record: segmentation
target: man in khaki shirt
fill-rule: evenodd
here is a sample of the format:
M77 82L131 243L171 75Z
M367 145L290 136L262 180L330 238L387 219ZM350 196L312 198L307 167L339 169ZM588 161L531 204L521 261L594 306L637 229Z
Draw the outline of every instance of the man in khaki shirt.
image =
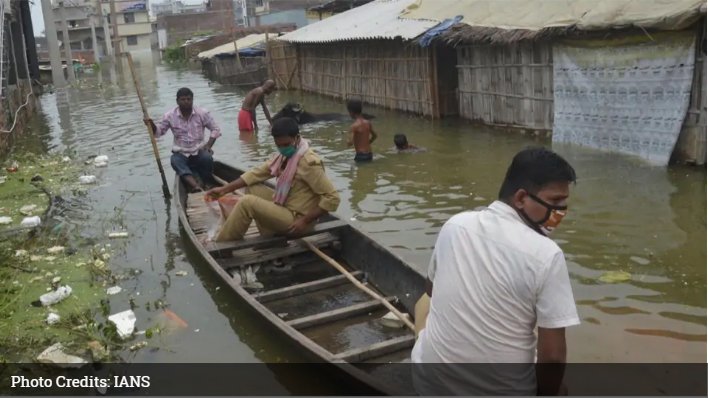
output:
M206 194L217 197L247 186L247 194L240 199L229 216L215 240L220 241L241 240L254 219L262 236L271 236L277 234L299 235L312 229L318 218L337 209L340 202L339 196L331 182L326 175L323 163L300 135L297 122L290 118L282 118L273 122L272 133L278 152L272 159L245 173L238 179L222 187L212 189ZM273 177L277 178L275 191L260 184Z

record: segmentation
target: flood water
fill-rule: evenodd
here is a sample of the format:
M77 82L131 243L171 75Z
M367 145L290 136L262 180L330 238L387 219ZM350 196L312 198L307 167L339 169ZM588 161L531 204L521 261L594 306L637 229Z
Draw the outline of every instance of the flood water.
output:
M706 170L686 167L657 168L630 157L552 145L575 166L579 179L572 191L569 214L553 237L565 251L582 325L568 330L568 359L573 362L704 362L706 347ZM111 312L127 310L129 297L136 303L137 327L141 331L156 324L158 311L146 305L160 299L189 324L188 329L159 338L160 349L124 354L133 362L296 362L302 360L286 344L270 339L263 324L253 319L192 251L181 234L174 205L162 199L161 184L128 69L112 83L108 71L104 69L101 87L96 76L84 78L81 88L41 95L42 112L29 135L16 150L29 148L72 153L76 160L103 153L110 157L108 169L91 170L101 181L84 196L70 197L68 210L61 216L74 233L99 244L110 230L125 228L130 232L130 239L110 242L116 251L111 264L116 270L135 269L140 273L122 285L126 292L111 298ZM369 106L365 111L377 115L373 125L381 138L374 144L375 160L371 164L354 165L352 149L347 148L344 122L306 126L303 133L322 157L342 199L338 214L351 221L425 273L439 227L452 215L493 201L509 162L517 151L529 145L551 145L550 140L533 138L514 133L483 129L455 119L436 121ZM257 137L239 137L235 119L245 92L209 82L197 71L173 69L148 58L137 60L143 94L154 120L175 105L175 91L184 85L194 90L196 105L209 109L224 133L215 146L215 158L242 167L258 165L275 149L265 127ZM298 101L314 112L344 112L344 104L319 96L294 92L277 92L266 101L273 112L288 101ZM406 133L411 143L428 148L424 153L398 154L391 151L393 134ZM158 142L171 191L174 174L169 165L171 134ZM603 283L597 279L607 271L629 271L632 279L621 283ZM282 375L274 374L274 382L291 391L295 388ZM268 126L259 108L259 125ZM185 277L174 276L179 269L189 272Z

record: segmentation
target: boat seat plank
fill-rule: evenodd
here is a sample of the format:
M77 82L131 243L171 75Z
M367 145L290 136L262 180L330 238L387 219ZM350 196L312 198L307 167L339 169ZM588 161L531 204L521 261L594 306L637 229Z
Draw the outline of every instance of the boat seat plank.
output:
M290 326L296 329L302 329L326 323L332 322L362 313L371 311L384 305L378 300L372 300L329 311L316 314L295 319L285 322ZM395 297L386 297L385 299L389 302L396 301Z
M366 360L393 352L412 347L415 342L415 335L411 333L407 335L398 337L380 342L364 347L357 348L345 351L334 355L335 358L350 362L361 362Z
M234 251L230 257L224 258L217 258L217 262L226 270L237 267L243 267L255 264L292 256L296 254L309 252L308 248L299 244L295 241L291 242L286 242L286 246L277 248L273 248L270 250L259 250L254 248L242 249L238 251ZM319 248L323 248L332 245L339 240L338 236L329 233L325 233L307 238L311 243Z
M347 222L340 220L329 221L316 224L313 229L297 237L280 236L266 237L259 236L255 238L238 240L239 241L211 242L207 243L205 247L212 256L224 258L225 257L232 257L233 251L250 248L264 248L281 245L286 245L289 240L298 239L305 237L333 231L348 226Z
M254 294L253 297L263 303L274 300L298 295L347 283L349 283L348 279L343 274L330 277L324 278L308 282L297 284L290 286ZM363 278L364 274L360 271L354 271L351 274L359 279Z

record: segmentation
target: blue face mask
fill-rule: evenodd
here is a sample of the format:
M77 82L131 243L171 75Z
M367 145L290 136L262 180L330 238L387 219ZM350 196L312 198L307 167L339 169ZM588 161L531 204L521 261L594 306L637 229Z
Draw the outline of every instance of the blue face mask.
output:
M281 155L286 156L284 157L289 158L291 157L296 153L297 149L294 145L289 145L291 146L283 147L278 147L278 151L279 151Z

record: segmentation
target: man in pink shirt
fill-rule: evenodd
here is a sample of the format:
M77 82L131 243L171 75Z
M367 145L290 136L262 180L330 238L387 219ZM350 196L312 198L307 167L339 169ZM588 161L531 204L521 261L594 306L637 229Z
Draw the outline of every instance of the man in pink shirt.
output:
M156 125L152 119L145 119L144 122L151 125L157 138L167 133L167 129L172 130L174 137L171 160L171 165L175 171L189 187L191 192L201 191L204 187L195 179L195 173L199 176L200 182L208 187L216 185L212 175L213 169L212 147L215 141L221 134L219 128L207 110L193 106L193 92L188 88L180 88L177 92L177 107L165 113L160 122ZM208 141L204 143L204 128L210 129L210 136Z

